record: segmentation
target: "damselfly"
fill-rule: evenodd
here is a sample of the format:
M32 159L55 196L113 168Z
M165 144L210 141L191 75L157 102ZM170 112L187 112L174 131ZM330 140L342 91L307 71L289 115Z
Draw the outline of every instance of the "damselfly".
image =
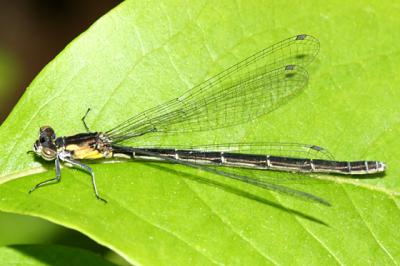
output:
M205 131L235 125L249 121L271 111L301 91L307 84L308 74L304 67L314 60L319 50L319 41L310 35L302 34L279 42L253 55L193 88L177 98L133 116L124 122L108 131L90 132L85 121L87 113L82 119L87 132L65 137L56 137L54 130L48 126L41 127L38 140L34 143L33 151L46 160L55 160L55 178L41 182L31 189L30 192L45 185L59 182L61 177L60 160L81 168L91 174L93 188L97 199L106 201L99 196L93 170L79 160L127 156L134 159L157 160L180 164L234 179L273 191L287 194L328 205L330 204L323 199L308 193L272 183L266 180L226 171L214 166L225 166L294 172L360 175L377 173L385 171L385 163L377 161L335 161L326 150L315 145L287 144L279 143L208 145L193 147L133 147L122 144L129 139L138 139L145 135Z

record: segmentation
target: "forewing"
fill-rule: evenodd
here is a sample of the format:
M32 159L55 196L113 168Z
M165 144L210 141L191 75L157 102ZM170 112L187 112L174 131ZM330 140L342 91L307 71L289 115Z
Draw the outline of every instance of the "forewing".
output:
M107 133L115 143L120 141L152 132L166 133L171 132L188 132L210 130L230 126L249 121L276 108L290 98L297 94L307 83L308 77L307 72L303 67L314 59L319 49L319 42L311 36L305 35L299 35L283 41L261 51L204 82L188 91L180 97L166 103L143 112L129 119Z

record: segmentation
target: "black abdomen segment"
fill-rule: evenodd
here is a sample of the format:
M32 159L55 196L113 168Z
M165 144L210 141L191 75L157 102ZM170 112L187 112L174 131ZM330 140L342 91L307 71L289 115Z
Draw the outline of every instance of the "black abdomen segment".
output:
M250 168L272 170L294 172L301 172L332 173L352 175L361 175L379 173L385 171L385 164L378 161L354 161L350 162L316 159L294 158L274 156L264 155L248 154L213 151L181 150L177 149L149 148L142 149L142 150L183 161L188 161L199 164L209 164L234 167ZM122 154L127 155L133 158L142 159L153 159L149 156L140 154L140 149L136 148L122 147L113 147L114 154Z

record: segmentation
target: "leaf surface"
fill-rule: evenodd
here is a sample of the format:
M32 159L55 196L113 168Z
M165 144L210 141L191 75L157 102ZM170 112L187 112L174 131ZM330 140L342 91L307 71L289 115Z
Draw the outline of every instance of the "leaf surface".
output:
M261 1L177 1L149 2L125 1L98 21L69 45L37 76L0 130L0 199L0 210L37 216L80 231L117 252L132 263L149 265L170 264L314 264L397 264L400 256L397 225L400 220L399 203L400 145L398 136L400 132L400 96L398 68L400 31L399 6L389 1L367 4L363 3L304 1L275 2ZM30 195L26 192L37 183L54 176L54 165L25 152L31 148L40 126L51 125L59 136L84 132L81 118L88 107L93 109L86 120L93 131L107 130L137 113L179 96L186 90L252 54L280 40L300 33L309 33L321 41L321 50L317 61L309 67L310 83L303 93L275 111L247 124L209 132L165 137L138 139L136 144L190 144L274 141L316 144L327 148L340 160L380 160L388 163L388 170L382 178L356 179L317 175L287 184L321 197L332 203L332 207L319 206L181 166L158 163L129 162L91 165L95 171L100 194L109 200L108 204L95 200L88 175L80 170L63 167L61 184L40 189ZM274 178L278 173L266 172L265 178Z
M81 249L64 246L50 245L17 245L13 246L6 246L0 247L0 260L3 265L30 265L35 266L56 265L60 266L75 265L77 266L82 265L112 266L113 264L104 260L99 256L87 251Z

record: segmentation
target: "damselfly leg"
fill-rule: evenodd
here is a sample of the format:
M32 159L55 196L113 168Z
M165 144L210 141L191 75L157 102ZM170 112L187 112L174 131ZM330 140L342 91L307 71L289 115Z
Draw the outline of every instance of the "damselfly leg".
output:
M39 183L29 190L29 193L33 192L35 190L40 187L47 185L54 184L60 182L61 178L60 161L58 157L55 160L55 165L56 177L52 178L48 180L43 181Z
M87 116L91 109L92 108L88 108L85 114L81 119L81 121L82 121L87 132L90 132L89 128L86 123L85 120Z
M80 162L67 157L63 157L62 153L55 159L56 177L39 183L32 188L29 192L30 193L37 189L46 185L54 184L60 182L61 178L60 161L61 160L68 163L72 165L80 168L87 172L91 175L91 178L92 184L96 198L106 203L107 203L107 201L101 197L99 195L97 188L94 172L91 167L88 166Z
M98 199L106 203L107 203L107 201L101 197L100 197L98 192L96 183L95 178L94 172L91 167L88 166L78 161L68 158L63 158L63 162L64 161L71 164L71 165L76 166L84 170L90 174L91 176L92 185L97 199Z

